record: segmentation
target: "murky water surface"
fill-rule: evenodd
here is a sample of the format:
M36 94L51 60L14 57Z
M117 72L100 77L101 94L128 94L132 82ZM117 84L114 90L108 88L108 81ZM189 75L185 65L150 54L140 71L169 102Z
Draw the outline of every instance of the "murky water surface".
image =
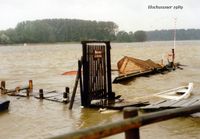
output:
M121 112L109 114L100 114L97 110L91 109L80 109L80 95L78 90L73 110L68 110L68 105L43 100L43 102L32 97L28 98L1 96L0 97L9 99L11 102L9 110L0 114L0 138L12 139L15 138L20 139L35 138L46 138L76 130L82 128L98 125L122 119L122 114ZM81 57L82 53L81 44L51 44L47 45L41 44L35 45L19 46L0 46L0 81L5 80L7 88L14 88L20 85L26 85L31 78L33 81L35 93L41 88L47 91L57 90L63 92L68 85L72 91L72 89L74 84L75 76L65 76L61 75L63 72L77 69L77 60ZM189 82L194 82L194 95L200 95L200 41L184 41L176 43L176 60L185 65L184 70L179 70L166 74L160 74L149 77L141 77L125 84L114 84L113 89L117 94L121 94L123 98L131 100L129 99L139 98L168 89L187 84ZM184 117L186 118L178 118L146 126L141 128L141 138L150 139L158 139L162 138L166 139L170 138L175 139L191 138L195 139L200 138L200 119L198 118ZM112 63L112 68L115 69L117 61L124 56L129 56L144 59L151 59L155 61L160 61L163 56L173 48L173 42L147 42L143 43L112 43L111 55ZM124 134L120 134L108 138L123 138ZM114 72L112 76L116 76Z

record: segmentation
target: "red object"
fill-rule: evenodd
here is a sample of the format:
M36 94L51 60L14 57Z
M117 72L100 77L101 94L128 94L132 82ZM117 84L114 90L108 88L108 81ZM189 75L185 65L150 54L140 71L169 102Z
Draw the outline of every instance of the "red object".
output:
M63 73L61 74L63 75L76 75L78 71L68 71Z

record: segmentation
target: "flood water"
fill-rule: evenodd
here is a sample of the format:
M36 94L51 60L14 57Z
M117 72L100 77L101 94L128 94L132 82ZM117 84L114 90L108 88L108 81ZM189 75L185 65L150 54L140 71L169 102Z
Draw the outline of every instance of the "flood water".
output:
M106 114L100 114L97 109L80 109L80 95L78 89L73 110L68 110L68 104L62 104L45 100L41 101L32 97L29 98L11 97L5 95L1 95L0 97L8 99L11 101L10 106L8 111L0 113L0 138L11 139L15 138L20 139L35 139L46 138L77 130L78 129L111 122L116 121L123 118L122 112ZM17 86L28 84L28 80L33 80L34 92L38 92L39 89L43 89L47 91L57 90L63 93L67 85L72 90L76 76L64 75L66 76L61 75L63 72L75 70L77 69L77 60L81 58L82 53L81 44L45 44L29 45L25 46L21 45L13 46L0 46L0 81L5 80L7 88L14 88ZM193 95L200 95L200 41L181 41L176 43L176 60L182 64L186 65L183 70L178 70L165 74L159 74L148 77L141 77L124 84L113 84L113 91L121 95L125 99L134 99L160 92L169 89L188 84L190 82L194 83ZM200 118L182 117L142 127L140 131L141 138L146 139L157 139L162 138L181 139L186 138L195 139L200 138ZM116 69L117 61L124 56L129 56L141 59L151 59L159 62L166 53L170 52L173 47L173 42L155 42L133 43L111 43L111 51L112 69ZM120 134L107 138L123 138L124 134ZM116 76L114 72L112 76Z

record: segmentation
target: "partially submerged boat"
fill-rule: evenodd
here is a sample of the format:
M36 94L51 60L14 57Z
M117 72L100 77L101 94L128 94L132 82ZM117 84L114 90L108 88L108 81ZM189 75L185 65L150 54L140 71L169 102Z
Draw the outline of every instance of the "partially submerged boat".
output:
M183 86L176 88L165 91L155 94L154 95L154 96L163 98L173 100L177 100L186 99L190 96L193 89L193 83L189 83L187 86Z
M0 98L0 112L8 109L10 101L8 100L1 100Z

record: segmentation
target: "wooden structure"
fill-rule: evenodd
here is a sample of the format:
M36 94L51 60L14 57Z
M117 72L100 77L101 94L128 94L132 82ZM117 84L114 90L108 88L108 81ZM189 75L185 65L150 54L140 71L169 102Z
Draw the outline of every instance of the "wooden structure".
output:
M121 59L117 64L119 73L119 77L118 75L113 81L113 83L119 83L125 81L129 81L129 80L134 78L135 77L150 75L156 74L159 73L163 73L171 71L177 69L175 68L183 69L179 66L182 66L178 63L175 63L175 53L173 48L171 54L168 54L168 59L167 57L168 62L169 63L165 65L164 66L162 60L160 64L155 62L151 60L150 59L146 60L137 59L132 57L128 57L126 56Z
M119 74L122 75L132 73L150 71L156 69L160 69L163 67L160 64L156 63L151 60L150 59L146 60L137 59L132 57L125 56L117 63Z
M83 56L82 58L83 72L80 77L81 102L82 106L87 107L91 106L90 105L92 100L105 99L105 100L114 99L114 93L112 93L111 71L111 66L110 51L111 47L109 41L82 41L82 46Z
M44 92L43 89L39 89L39 93L34 96L36 98L42 100L44 100L42 99L56 102L65 103L65 104L69 102L69 89L67 86L65 89L65 92L61 93L62 92L58 92L55 90L47 92Z
M147 101L139 102L141 101L137 102L131 102L133 103L129 102L125 102L123 99L121 102L114 101L114 103L112 103L106 104L102 102L103 103L99 102L101 103L91 104L90 107L93 108L104 108L112 110L122 110L127 107L143 107L149 105L149 102Z
M82 59L80 60L78 60L78 72L76 74L75 84L73 90L71 97L70 104L69 105L69 109L72 109L75 98L75 96L78 84L79 78L80 80L80 87L81 89L80 89L82 93L82 79L81 74L82 74L81 71L82 63Z
M141 107L140 109L148 112L148 111L152 112L150 111L157 111L167 109L179 108L184 107L182 108L198 105L200 105L200 97L198 96L194 96L186 99L178 100L162 100L146 106L145 107Z
M160 64L156 63L153 61L149 59L147 60L136 59L136 58L124 56L117 64L118 68L119 76L116 77L113 81L113 83L118 83L126 80L131 79L134 77L143 76L152 74L159 73L165 70L167 70L166 67Z
M200 112L200 105L189 106L191 107L178 108L174 109L166 110L160 112L156 112L148 114L145 114L140 116L132 117L133 116L137 115L137 112L135 108L129 109L124 110L124 120L121 120L113 123L109 123L104 125L91 127L92 128L87 128L76 131L71 133L65 134L58 136L50 138L53 139L63 139L67 138L72 139L97 139L117 134L123 132L125 132L126 136L125 135L126 139L139 139L140 137L139 132L139 128L143 126L162 121L168 120L174 118L183 116L187 116L190 114L197 113L195 112Z
M20 96L25 97L25 96L29 97L30 93L32 93L33 89L33 81L31 80L29 80L29 82L27 86L18 86L14 88L16 89L7 89L6 87L6 83L5 81L1 81L1 85L0 90L1 90L1 94L7 94L13 96ZM22 91L24 90L27 92L25 93L21 93L21 91Z

